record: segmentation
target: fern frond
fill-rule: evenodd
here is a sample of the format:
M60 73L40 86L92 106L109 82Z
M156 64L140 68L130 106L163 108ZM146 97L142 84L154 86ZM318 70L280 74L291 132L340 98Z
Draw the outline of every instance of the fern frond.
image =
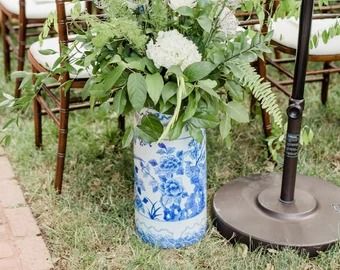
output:
M283 123L282 111L280 110L275 93L271 90L271 84L268 82L263 82L263 79L250 64L246 63L235 63L238 68L238 72L233 74L237 78L239 82L243 87L248 89L252 94L260 103L262 108L266 110L272 117L274 122L280 127L282 127Z

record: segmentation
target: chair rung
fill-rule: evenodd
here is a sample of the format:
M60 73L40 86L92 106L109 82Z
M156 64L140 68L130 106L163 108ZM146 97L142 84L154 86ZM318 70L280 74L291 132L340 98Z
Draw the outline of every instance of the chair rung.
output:
M74 104L70 105L70 106L68 110L70 111L74 111L82 109L86 109L91 107L91 104L88 102L84 103ZM54 108L49 110L53 113L58 113L60 112L60 108ZM45 115L48 113L46 111L42 111L42 114ZM94 105L96 106L96 107L100 105L100 103Z
M312 71L309 71L305 73L308 75L314 75L325 74L336 73L340 72L340 68L338 67L333 68L333 67L329 69L316 70Z
M322 81L324 79L321 77L307 77L306 80L307 83L316 82ZM282 85L291 85L293 84L293 80L286 80L278 82Z
M294 78L294 75L285 68L279 64L276 63L270 59L266 59L266 62L270 64L281 72L285 74L288 77L292 79Z
M279 90L285 94L286 96L290 97L291 95L291 94L287 88L280 84L282 83L278 81L269 76L266 76L266 79L274 86Z
M290 63L295 62L295 58L282 58L280 59L270 59L274 62L280 64Z
M43 89L47 94L55 103L58 106L60 106L60 101L57 97L51 90L50 88L49 88L45 85L42 86Z
M56 124L58 127L60 124L60 123L58 119L54 113L52 108L52 110L51 110L46 102L43 98L42 96L38 95L37 94L36 98L39 103L43 109L42 112L43 115L49 115Z

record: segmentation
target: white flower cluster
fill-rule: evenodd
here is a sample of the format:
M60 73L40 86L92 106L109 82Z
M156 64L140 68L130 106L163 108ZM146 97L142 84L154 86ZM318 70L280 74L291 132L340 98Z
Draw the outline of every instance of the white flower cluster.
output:
M237 33L238 25L239 27L239 22L233 13L229 8L225 7L222 11L220 15L219 20L220 31L221 31L227 36L231 35L235 35Z
M181 7L188 7L193 8L197 5L197 1L195 0L168 0L168 5L172 8L170 9L176 10Z
M148 58L154 61L154 63L157 68L164 67L168 69L172 66L177 65L183 70L188 66L194 63L201 61L202 57L200 54L196 45L181 34L176 30L172 30L166 32L160 31L157 38L155 44L152 39L147 45L146 53Z

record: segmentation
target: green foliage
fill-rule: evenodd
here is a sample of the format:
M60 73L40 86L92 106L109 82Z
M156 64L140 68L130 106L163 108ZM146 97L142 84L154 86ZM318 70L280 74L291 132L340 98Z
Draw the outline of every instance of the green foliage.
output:
M193 64L189 66L184 70L184 74L190 82L198 81L204 78L210 74L216 67L213 63L205 61L203 62L193 63Z
M276 95L272 92L270 83L266 82L262 82L263 80L253 67L246 63L232 63L240 68L239 69L238 72L234 74L240 82L240 84L249 89L252 94L256 99L260 101L262 107L271 115L272 115L275 123L282 127L282 113L276 101Z
M104 22L96 20L91 21L91 25L92 43L96 48L98 50L110 45L118 48L121 44L124 48L124 41L122 44L121 40L126 40L130 44L132 48L136 49L138 52L143 53L145 50L145 46L147 41L147 37L138 26L137 22L129 18L119 17L115 18L112 18L108 21Z
M327 44L328 41L335 37L340 35L340 23L337 21L335 21L334 25L331 26L327 29L323 31L317 33L311 36L310 44L310 48L312 49L317 47L320 39L322 40L324 44Z
M155 32L164 31L169 23L168 12L166 1L162 0L151 0L150 8L149 13L148 23L154 27Z
M154 103L156 105L158 102L161 96L164 85L164 82L162 76L158 73L154 73L156 74L150 74L146 75L147 92Z
M230 143L230 134L234 122L245 123L249 121L246 99L248 93L253 94L270 114L278 125L282 125L282 118L274 96L268 84L263 82L249 64L271 50L268 46L271 36L265 36L250 30L241 31L226 36L220 28L220 16L224 8L228 6L228 2L200 1L194 8L182 7L173 11L165 0L152 0L150 5L137 1L134 5L123 0L102 0L104 20L81 11L78 4L72 12L72 18L78 28L80 25L77 20L85 21L85 29L78 29L76 40L71 46L62 48L62 54L48 73L42 74L24 74L23 88L31 88L31 100L44 83L57 83L52 80L65 72L76 74L82 70L75 70L74 66L77 65L92 71L92 75L87 82L81 97L89 99L92 107L98 104L112 104L112 109L116 115L138 113L146 107L173 116L165 127L151 114L145 115L136 128L137 134L148 141L179 138L184 126L188 128L191 135L202 141L202 129L219 127L221 136L225 142ZM202 59L192 63L182 70L180 63L169 68L158 67L146 52L148 42L154 41L161 31L165 32L174 28L187 39L195 44ZM131 141L133 123L128 127L123 139L124 146ZM246 2L242 6L259 11L260 1ZM43 37L47 35L47 30L54 22L51 16L45 25ZM69 81L59 87L69 88L73 81ZM52 54L52 50L44 50L44 54ZM36 80L33 85L28 84L31 79ZM82 53L77 47L83 48Z
M147 96L147 85L144 78L141 74L137 73L133 73L129 76L127 84L127 88L129 99L133 107L136 111L140 111L144 106Z

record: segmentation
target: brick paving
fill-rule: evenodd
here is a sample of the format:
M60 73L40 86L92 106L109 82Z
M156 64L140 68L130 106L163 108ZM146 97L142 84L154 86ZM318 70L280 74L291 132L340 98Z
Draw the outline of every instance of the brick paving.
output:
M30 209L26 203L21 189L15 178L14 173L8 159L5 154L4 150L0 146L0 270L48 270L53 268L50 255L42 237L39 229Z

